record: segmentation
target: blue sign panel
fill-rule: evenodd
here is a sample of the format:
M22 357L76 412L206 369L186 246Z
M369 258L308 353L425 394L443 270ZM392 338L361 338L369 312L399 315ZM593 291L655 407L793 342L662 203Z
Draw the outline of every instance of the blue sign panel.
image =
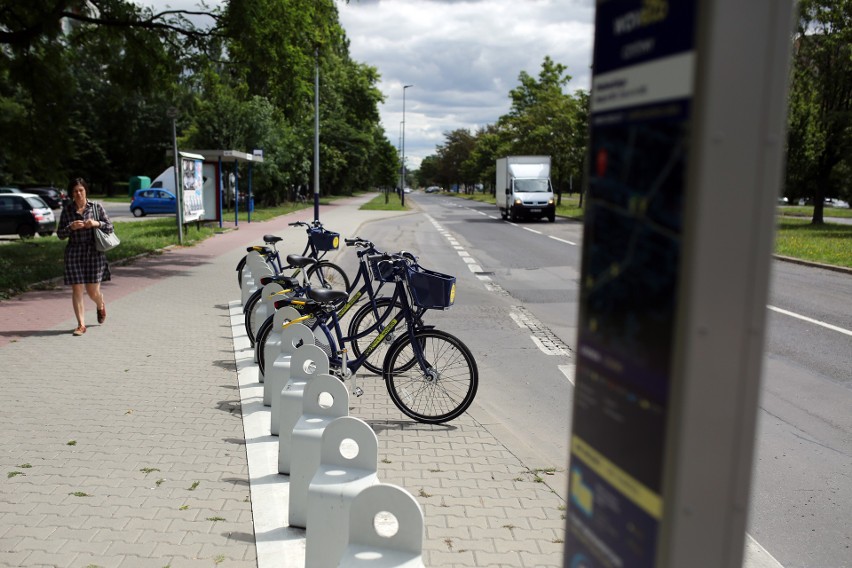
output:
M565 566L589 567L655 567L663 505L662 478L681 255L684 201L695 62L695 1L639 0L610 0L597 3L591 114L589 181L586 202L574 410L573 415Z

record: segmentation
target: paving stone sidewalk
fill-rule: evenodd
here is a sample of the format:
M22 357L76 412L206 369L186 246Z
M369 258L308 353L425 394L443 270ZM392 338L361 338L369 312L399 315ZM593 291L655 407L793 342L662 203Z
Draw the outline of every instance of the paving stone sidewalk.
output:
M180 248L113 269L113 282L104 285L109 314L104 326L95 325L94 308L88 301L90 330L81 338L70 336L74 323L69 290L62 286L0 303L0 378L5 398L0 413L0 566L112 567L267 566L257 550L271 537L256 530L259 488L249 476L243 411L237 375L229 305L240 298L233 269L247 245L257 243L265 232L279 234L300 249L305 234L285 226L288 221L313 215L308 211L269 222L246 224L191 248ZM379 480L406 487L421 503L425 516L424 560L428 566L562 566L564 501L548 486L546 474L530 471L506 449L477 409L446 426L415 424L396 411L379 379L364 379L365 396L353 400L351 414L367 421L379 436ZM323 208L323 221L346 237L362 224L388 214L358 211L362 197ZM267 488L287 483L285 477L263 481Z

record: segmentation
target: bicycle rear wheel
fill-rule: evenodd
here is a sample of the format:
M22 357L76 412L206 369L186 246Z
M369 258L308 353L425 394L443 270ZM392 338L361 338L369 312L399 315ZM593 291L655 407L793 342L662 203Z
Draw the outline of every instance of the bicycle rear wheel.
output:
M382 297L375 300L375 312L371 303L367 303L358 310L352 318L349 328L348 337L352 337L351 344L353 355L353 359L357 359L370 345L377 337L382 329L376 327L376 312L381 317L391 306L391 298ZM407 325L406 320L398 321L395 327L376 347L363 364L368 370L377 375L382 376L382 369L381 365L384 360L388 348L397 338L407 333ZM367 333L362 337L354 338L370 329L372 329L371 333ZM385 326L389 325L390 317L383 322ZM401 305L397 302L395 310L401 309Z
M258 288L248 299L243 307L244 315L244 328L252 346L255 344L255 339L254 326L256 309L262 298L262 288Z
M389 349L383 366L385 383L392 401L406 415L419 422L434 424L444 423L460 416L472 403L478 389L478 371L474 357L465 344L450 334L438 329L417 330L414 335L423 355L423 360L405 370L400 369L413 358L419 360L410 337L406 336L399 339Z
M307 278L313 288L329 288L346 291L349 290L350 280L342 268L328 261L322 261L311 266L307 272Z
M236 268L238 281L238 287L241 288L242 286L243 273L246 263L247 255L242 257L238 264Z
M268 340L272 330L273 317L269 316L261 325L257 334L257 340L255 346L255 357L257 361L260 373L265 376L265 360L264 356L266 344Z

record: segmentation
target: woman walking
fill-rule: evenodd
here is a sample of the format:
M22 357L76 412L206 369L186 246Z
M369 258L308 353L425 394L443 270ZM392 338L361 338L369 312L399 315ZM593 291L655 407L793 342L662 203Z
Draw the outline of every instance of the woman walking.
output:
M72 286L72 303L78 326L73 332L76 337L86 333L84 299L84 290L96 305L98 323L104 323L106 316L105 302L100 287L100 283L111 279L106 255L95 247L94 229L98 227L106 233L112 233L114 229L102 205L88 201L88 185L83 178L75 178L69 183L68 192L71 200L62 211L56 235L61 239L69 238L64 257L64 283Z

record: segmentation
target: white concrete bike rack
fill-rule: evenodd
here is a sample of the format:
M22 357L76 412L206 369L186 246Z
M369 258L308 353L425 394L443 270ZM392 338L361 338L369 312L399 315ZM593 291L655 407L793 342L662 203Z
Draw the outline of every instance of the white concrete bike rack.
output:
M249 251L246 256L246 261L243 268L240 284L241 291L245 289L249 280L253 280L252 273L252 267L258 258L263 259L262 255L256 251Z
M271 430L272 435L278 435L278 416L280 405L280 394L290 378L292 356L298 348L304 345L314 345L315 337L309 328L299 323L292 323L282 330L279 335L278 355L270 366L267 359L267 371L264 381L264 390L263 405L272 407ZM275 318L272 323L275 325Z
M380 483L362 489L351 503L349 515L348 544L338 566L345 568L423 568L422 551L424 521L422 509L416 499L406 490L395 485Z
M379 482L376 474L378 446L377 437L368 424L356 417L344 416L334 420L326 426L322 436L320 464L309 486L308 493L305 565L313 568L336 567L344 554L347 544L349 531L350 505L361 490ZM357 453L351 454L353 444Z
M294 320L300 316L299 312L292 307L286 306L276 311L273 317L272 327L263 347L263 352L260 352L260 346L257 342L255 345L255 362L259 362L263 357L265 372L258 371L259 382L264 383L267 375L271 370L282 350L282 341L281 341L284 323ZM271 393L265 386L264 391L264 398L263 402L264 406L271 406ZM294 345L288 352L287 356L289 360L289 357L298 345ZM311 341L308 343L313 343L316 341ZM280 387L283 388L283 382ZM289 361L287 367L289 369Z
M260 254L253 251L247 258L246 266L248 266L251 273L250 277L246 281L246 285L241 288L241 302L244 307L250 295L259 288L260 279L264 276L273 276L274 272L272 268L263 258Z
M275 310L274 305L275 301L281 299L281 296L275 296L276 293L285 290L280 284L275 282L271 282L263 286L261 294L261 299L254 305L254 316L252 320L252 331L255 337L257 337L257 333L261 325L267 317L273 314Z
M306 527L308 489L311 481L319 466L322 436L327 425L336 418L348 415L349 394L345 385L336 377L329 375L320 375L308 382L304 389L303 398L303 412L293 429L291 436L291 454L289 496L289 527Z
M277 432L272 432L273 435L277 434L279 438L278 467L279 473L290 474L291 438L292 431L302 412L302 400L304 388L308 382L317 376L329 373L329 358L317 345L307 344L296 349L291 358L290 377L277 398L273 393L272 420L271 430L275 425L275 421L277 417ZM275 403L276 398L280 401L277 410Z

